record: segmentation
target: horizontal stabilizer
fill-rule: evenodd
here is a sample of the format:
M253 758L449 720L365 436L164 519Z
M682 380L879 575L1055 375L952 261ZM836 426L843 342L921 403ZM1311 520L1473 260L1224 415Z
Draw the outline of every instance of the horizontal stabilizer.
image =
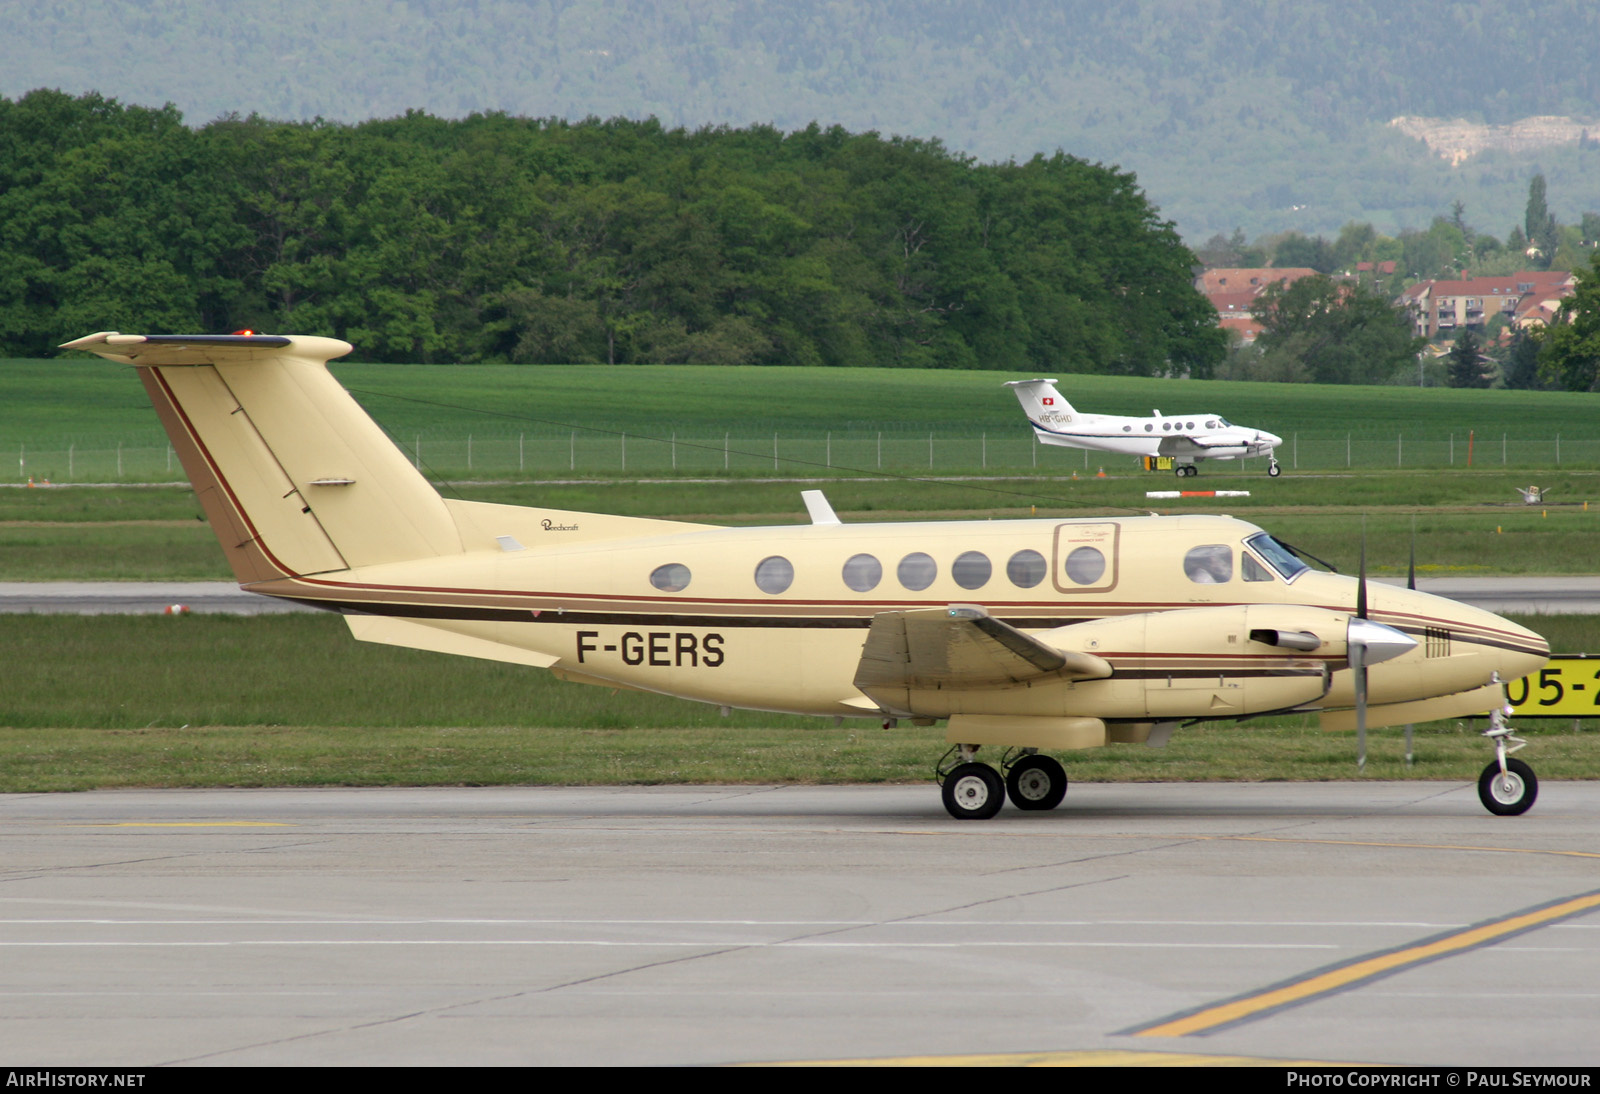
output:
M357 640L514 663L548 669L559 661L557 657L477 637L455 633L433 625L398 618L351 614L344 617L352 634Z

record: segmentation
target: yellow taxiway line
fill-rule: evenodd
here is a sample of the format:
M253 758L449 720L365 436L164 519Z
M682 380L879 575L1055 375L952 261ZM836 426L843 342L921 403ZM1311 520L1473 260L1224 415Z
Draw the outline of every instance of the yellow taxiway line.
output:
M1305 976L1144 1026L1123 1030L1123 1034L1145 1037L1203 1036L1226 1026L1258 1018L1270 1012L1403 971L1410 967L1495 942L1600 908L1600 889L1515 913L1339 965L1316 970Z

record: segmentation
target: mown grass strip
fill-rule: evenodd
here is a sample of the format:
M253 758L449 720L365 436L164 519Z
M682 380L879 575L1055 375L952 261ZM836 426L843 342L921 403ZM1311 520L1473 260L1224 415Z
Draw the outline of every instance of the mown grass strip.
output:
M644 694L561 683L538 670L353 642L338 619L319 615L259 617L0 617L0 653L7 666L0 713L0 792L75 790L99 787L910 782L926 780L943 748L943 728L883 727L865 718L834 726L829 720L739 712L724 720L713 707ZM1491 755L1480 735L1457 722L1418 726L1415 766L1405 766L1400 728L1371 732L1366 774L1355 771L1353 735L1323 733L1302 716L1274 725L1217 723L1180 730L1166 749L1121 746L1063 755L1073 781L1139 781L1421 779L1472 781ZM1577 732L1564 722L1524 724L1540 779L1600 778L1594 722ZM1528 619L1561 649L1595 648L1595 617Z

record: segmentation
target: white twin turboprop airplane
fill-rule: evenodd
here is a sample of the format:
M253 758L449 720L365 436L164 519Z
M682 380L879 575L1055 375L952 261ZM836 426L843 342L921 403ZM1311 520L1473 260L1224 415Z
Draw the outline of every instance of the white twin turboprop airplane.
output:
M730 528L442 498L325 368L352 347L331 338L252 335L146 336L101 332L67 344L136 367L242 587L342 613L356 639L545 667L565 680L658 692L714 704L824 716L947 721L950 751L938 767L945 806L955 818L993 817L1007 797L1025 811L1055 808L1067 789L1063 765L1042 753L1123 742L1162 745L1178 723L1304 711L1321 712L1323 727L1382 725L1490 713L1495 756L1479 780L1480 797L1493 813L1521 813L1533 803L1537 782L1527 765L1508 757L1503 684L1539 670L1549 653L1542 637L1492 614L1437 597L1314 570L1260 528L1226 517L1198 516L842 524L817 492L808 492L809 526ZM984 747L1004 753L995 767L974 758Z
M1207 459L1227 459L1267 456L1269 476L1277 477L1282 471L1273 453L1282 442L1281 438L1265 431L1237 426L1214 414L1163 416L1158 409L1148 418L1079 413L1058 393L1053 378L1009 382L1041 443L1092 450L1146 456L1172 457L1178 477L1197 475L1196 461Z

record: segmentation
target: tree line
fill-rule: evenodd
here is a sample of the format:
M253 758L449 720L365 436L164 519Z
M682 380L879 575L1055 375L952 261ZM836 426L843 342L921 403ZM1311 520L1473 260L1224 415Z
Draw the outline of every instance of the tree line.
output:
M190 128L177 111L38 90L0 104L0 354L40 357L64 339L97 329L322 333L351 340L360 359L405 362L670 362L1042 369L1139 375L1208 375L1226 346L1211 308L1190 282L1193 256L1127 173L1062 155L983 165L932 142L815 126L787 134L770 127L669 129L651 120L562 121L483 113L452 121L419 112L352 125L231 116Z

